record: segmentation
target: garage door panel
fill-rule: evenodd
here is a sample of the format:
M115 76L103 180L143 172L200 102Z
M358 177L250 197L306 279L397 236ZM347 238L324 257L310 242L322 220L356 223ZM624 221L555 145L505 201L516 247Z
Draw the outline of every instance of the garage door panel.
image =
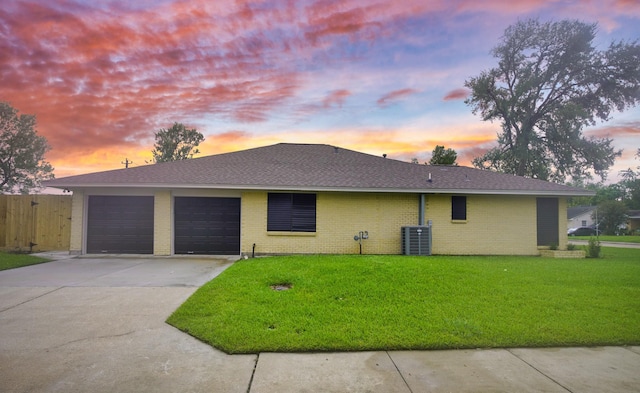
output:
M116 253L149 254L153 253L154 200L152 196L89 196L88 203L87 248L87 253Z
M174 222L175 234L175 254L183 254L235 255L240 253L240 198L190 197L176 197L174 203L175 218Z

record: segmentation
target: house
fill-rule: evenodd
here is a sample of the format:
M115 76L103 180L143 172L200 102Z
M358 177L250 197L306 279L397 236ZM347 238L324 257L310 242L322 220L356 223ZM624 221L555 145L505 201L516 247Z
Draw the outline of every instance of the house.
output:
M595 206L577 206L573 207L569 207L567 210L567 229L586 227L590 226L595 225L595 221L593 218L593 214L597 207Z
M640 210L629 210L627 214L628 218L628 230L629 234L640 234Z
M459 166L430 166L409 163L328 145L282 143L269 146L187 160L67 177L48 181L46 185L73 191L70 253L76 254L110 253L168 255L181 254L241 254L332 253L401 254L403 250L402 227L430 224L432 254L502 254L537 255L539 248L554 244L566 247L566 197L594 195L589 191L548 182Z

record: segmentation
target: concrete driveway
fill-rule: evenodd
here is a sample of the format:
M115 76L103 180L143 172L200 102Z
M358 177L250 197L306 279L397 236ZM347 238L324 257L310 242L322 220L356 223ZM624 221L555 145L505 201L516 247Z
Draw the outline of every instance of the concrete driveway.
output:
M221 259L166 258L71 258L62 259L44 264L0 272L0 392L240 392L244 393L337 392L640 392L640 347L564 348L427 351L383 351L340 353L261 353L257 355L227 355L210 347L166 324L165 319L200 286L228 267L232 261Z
M201 285L214 277L232 263L228 259L124 258L74 258L0 272L0 392L202 392L207 391L246 392L256 361L256 355L229 356L206 345L166 324L165 319Z

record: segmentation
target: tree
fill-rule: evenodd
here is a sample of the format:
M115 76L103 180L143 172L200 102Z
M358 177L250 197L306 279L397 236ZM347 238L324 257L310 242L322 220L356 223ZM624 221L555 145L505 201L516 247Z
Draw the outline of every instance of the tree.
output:
M625 192L625 203L629 209L640 210L640 177L635 179L621 182L624 184Z
M44 154L51 149L45 137L38 135L36 128L36 119L34 115L21 114L7 102L0 102L0 192L6 192L19 191L24 194L41 187L41 181L54 178L53 167L45 160Z
M152 153L156 163L181 160L192 158L194 154L200 153L197 147L204 139L203 135L195 129L188 129L183 124L175 122L171 128L167 129L160 129L155 135L155 140L154 149Z
M637 166L638 171L635 171L629 167L627 170L621 171L622 179L619 183L624 195L623 198L626 204L629 209L640 209L640 166ZM636 153L636 158L640 158L640 147Z
M457 165L456 163L457 155L456 151L450 148L445 149L445 147L437 144L432 153L432 156L428 164L431 165Z
M624 203L620 201L610 200L598 204L597 213L594 211L593 218L598 220L598 227L601 232L606 235L615 235L619 227L625 223L627 219L627 209Z
M609 168L621 152L614 150L611 139L586 138L581 131L586 126L595 125L598 120L607 121L613 110L622 111L640 102L640 45L636 42L614 42L603 52L592 47L597 25L574 21L540 23L537 19L519 22L507 28L500 42L491 52L498 60L498 66L464 82L472 91L465 103L471 107L474 114L480 114L485 121L500 120L501 130L498 135L498 146L472 161L474 166L529 177L562 182L569 176L573 178L591 177L591 170L604 179Z

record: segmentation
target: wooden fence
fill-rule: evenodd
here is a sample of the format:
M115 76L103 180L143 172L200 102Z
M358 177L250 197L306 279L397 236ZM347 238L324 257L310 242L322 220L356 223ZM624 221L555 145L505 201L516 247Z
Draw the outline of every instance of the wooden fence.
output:
M68 250L70 243L71 211L71 203L72 197L67 195L0 195L0 248L12 251L39 251Z

